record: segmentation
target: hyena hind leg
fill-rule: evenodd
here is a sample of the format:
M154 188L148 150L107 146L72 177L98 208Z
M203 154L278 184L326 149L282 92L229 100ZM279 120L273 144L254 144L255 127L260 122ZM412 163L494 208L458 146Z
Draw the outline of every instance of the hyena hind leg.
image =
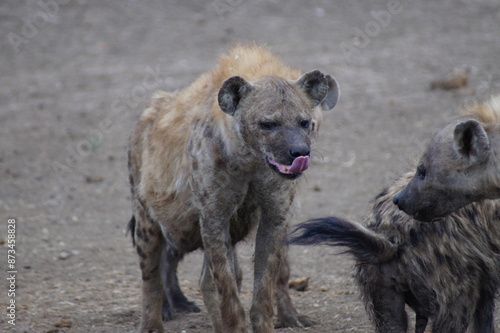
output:
M164 332L162 318L162 302L163 298L162 289L162 282L160 270L160 266L163 243L163 237L159 225L148 216L145 208L139 203L138 203L133 217L129 224L129 229L132 233L133 242L135 246L139 259L140 267L142 275L142 314L138 333L160 333Z
M405 309L405 302L404 295L391 287L377 287L376 290L372 290L369 296L372 304L375 324L377 333L406 333L408 328L407 315Z
M167 243L164 247L162 254L161 267L161 272L163 283L163 297L162 316L164 321L172 320L175 312L201 312L200 308L193 302L188 300L181 290L178 280L177 273L177 269L179 262L183 259L184 254L175 249Z

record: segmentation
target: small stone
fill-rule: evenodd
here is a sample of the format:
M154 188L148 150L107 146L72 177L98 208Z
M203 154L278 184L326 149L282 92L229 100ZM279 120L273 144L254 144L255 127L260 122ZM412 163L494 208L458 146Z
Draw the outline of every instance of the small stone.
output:
M292 280L289 281L289 288L294 289L298 291L304 291L307 289L308 285L309 277L304 277L306 278L300 278Z
M53 325L56 327L72 327L72 321L68 319L64 319L64 318L62 319L58 322Z
M65 260L72 256L72 254L68 252L64 251L60 253L58 257L59 260Z
M85 181L90 184L95 183L99 183L103 181L105 179L101 176L96 175L90 176L89 175L85 177Z
M463 72L458 73L449 77L431 82L431 90L441 89L442 90L453 90L458 89L464 87L468 85L468 77L467 72L463 71Z

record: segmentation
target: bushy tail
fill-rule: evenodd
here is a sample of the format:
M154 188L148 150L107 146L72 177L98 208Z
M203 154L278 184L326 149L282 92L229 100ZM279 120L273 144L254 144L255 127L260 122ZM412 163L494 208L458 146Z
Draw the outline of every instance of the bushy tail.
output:
M311 245L322 244L332 246L344 246L349 249L342 253L350 253L355 257L359 264L373 264L386 262L394 258L397 252L397 247L386 239L383 235L378 234L355 222L351 222L337 217L328 217L311 220L297 225L292 232L289 241L290 244L301 245Z

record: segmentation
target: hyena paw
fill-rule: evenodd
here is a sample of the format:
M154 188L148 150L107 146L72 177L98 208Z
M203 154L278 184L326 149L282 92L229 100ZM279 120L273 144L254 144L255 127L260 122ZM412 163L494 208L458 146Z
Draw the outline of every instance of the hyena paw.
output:
M163 325L162 324L158 325L159 324L153 325L155 324L142 325L141 323L140 329L139 327L138 333L164 333Z
M176 312L183 312L196 313L201 312L201 310L194 302L188 301L184 301L186 302L180 302L175 304L175 308Z
M316 323L313 319L307 316L303 315L285 315L280 318L279 317L276 325L275 328L297 327L310 327L315 325Z
M162 320L165 321L169 321L173 319L174 317L175 312L170 305L170 304L164 302L162 308Z

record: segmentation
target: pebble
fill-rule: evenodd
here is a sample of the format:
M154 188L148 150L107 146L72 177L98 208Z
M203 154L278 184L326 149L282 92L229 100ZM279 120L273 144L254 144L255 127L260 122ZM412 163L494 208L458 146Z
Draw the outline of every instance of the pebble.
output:
M65 260L72 256L73 255L69 252L64 251L60 253L58 257L59 260Z

